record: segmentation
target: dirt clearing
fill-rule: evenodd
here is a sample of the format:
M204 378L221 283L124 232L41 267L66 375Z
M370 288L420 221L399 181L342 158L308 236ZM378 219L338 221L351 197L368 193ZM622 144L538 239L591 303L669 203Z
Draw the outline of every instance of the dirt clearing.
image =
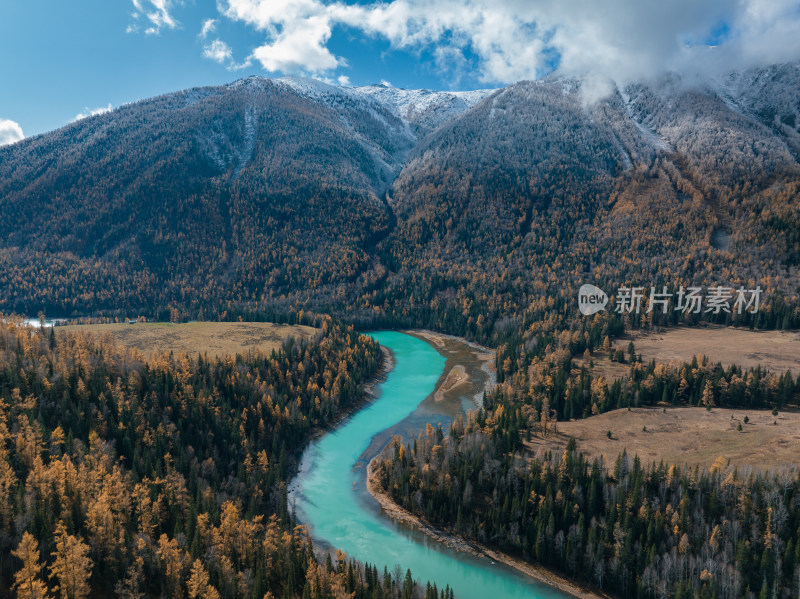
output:
M708 409L697 407L644 408L622 409L580 420L557 423L558 433L543 439L535 437L525 445L535 454L548 449L561 454L571 436L576 439L578 450L592 456L603 456L610 467L625 449L630 456L638 455L645 466L662 460L668 464L696 466L709 469L720 456L741 470L750 467L756 470L778 469L785 470L796 468L800 462L800 412L781 412L775 417L770 411L723 409Z
M789 370L796 376L800 371L800 333L787 331L756 331L726 327L691 328L679 327L655 333L634 331L614 341L613 346L627 353L628 343L633 340L636 353L641 355L643 362L647 363L651 360L664 363L675 362L691 362L695 355L706 355L712 363L720 362L726 367L734 364L746 368L760 365L772 372L781 374ZM591 371L596 376L603 376L608 380L624 377L629 371L628 365L610 361L606 352L596 351L592 356L595 366ZM581 355L575 359L576 366L587 365Z
M157 323L74 325L56 327L56 333L73 332L86 332L98 335L110 334L117 344L130 348L135 348L147 356L156 352L169 352L193 354L205 354L216 357L241 353L251 350L269 351L280 348L284 341L291 336L298 338L311 338L318 330L312 327L253 322L192 322L179 324L165 323Z

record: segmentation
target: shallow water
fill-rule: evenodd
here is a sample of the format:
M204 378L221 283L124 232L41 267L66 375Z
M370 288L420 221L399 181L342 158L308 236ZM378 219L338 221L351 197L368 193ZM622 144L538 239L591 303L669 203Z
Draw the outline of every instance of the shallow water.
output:
M410 568L415 580L435 582L440 589L449 584L459 599L514 598L564 598L568 595L532 580L501 564L448 548L430 539L423 534L396 523L381 513L377 502L366 492L365 465L390 439L393 431L400 432L421 428L426 421L443 422L452 416L452 406L432 406L429 398L445 367L445 358L427 342L413 336L396 332L378 332L372 336L394 354L395 364L385 381L376 388L376 400L353 416L340 427L312 443L303 455L299 473L292 485L291 494L299 519L308 525L315 540L344 551L351 557L395 571L395 567Z

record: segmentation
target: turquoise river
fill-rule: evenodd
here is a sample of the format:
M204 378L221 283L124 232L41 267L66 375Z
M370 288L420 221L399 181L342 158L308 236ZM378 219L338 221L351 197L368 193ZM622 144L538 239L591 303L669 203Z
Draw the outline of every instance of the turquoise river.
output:
M314 441L304 453L298 475L292 485L290 496L300 520L308 525L315 540L331 547L340 548L351 557L377 565L381 571L386 565L393 574L401 565L403 575L409 567L416 581L434 581L440 589L449 584L458 599L564 598L568 595L529 578L502 564L451 549L382 515L378 504L366 491L365 465L391 437L386 431L402 421L411 421L418 425L424 421L414 417L419 405L431 394L445 367L445 359L430 343L413 336L396 332L377 332L372 336L394 355L394 367L375 391L376 400L351 417L338 428Z

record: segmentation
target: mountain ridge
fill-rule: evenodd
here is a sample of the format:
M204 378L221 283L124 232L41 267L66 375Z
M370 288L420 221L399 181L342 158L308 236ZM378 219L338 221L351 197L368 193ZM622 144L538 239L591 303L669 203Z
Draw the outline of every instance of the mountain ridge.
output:
M302 78L246 78L224 86L189 89L130 104L0 150L0 231L6 240L0 247L0 309L72 315L94 312L157 311L171 305L195 316L202 309L334 309L401 322L424 305L450 310L459 292L487 298L464 313L483 310L490 319L500 318L496 303L534 304L537 293L557 294L588 276L606 285L646 277L648 281L699 282L753 285L762 280L771 291L796 297L800 259L797 195L800 170L789 130L792 90L800 91L795 65L780 65L697 87L672 77L619 87L595 105L584 102L580 80L554 77L472 92L438 92L370 86L351 89Z

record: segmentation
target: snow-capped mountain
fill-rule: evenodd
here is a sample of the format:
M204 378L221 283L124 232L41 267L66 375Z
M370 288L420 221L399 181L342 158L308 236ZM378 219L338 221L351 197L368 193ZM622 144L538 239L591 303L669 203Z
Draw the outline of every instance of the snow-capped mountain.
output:
M347 106L360 105L362 109L372 111L376 118L392 121L385 116L387 111L407 125L406 130L416 137L421 137L448 121L458 117L497 89L489 89L466 91L437 91L425 89L405 89L392 87L382 84L357 87L348 87L332 85L315 79L300 77L283 77L275 81L290 87L298 93L337 110L347 109Z
M797 94L800 87L800 63L785 63L766 67L753 68L740 72L733 72L715 82L715 87L723 97L739 109L755 116L781 136L793 151L796 157L800 156L800 99Z
M417 141L416 135L408 123L383 103L377 101L368 95L361 94L352 88L332 85L315 79L299 77L283 77L275 81L276 84L286 87L299 95L325 107L337 115L340 122L370 154L378 166L381 178L376 187L383 189L394 179L401 169L410 150Z
M552 256L552 281L594 272L621 280L644 276L723 276L726 283L756 281L767 275L775 289L797 289L800 254L799 74L797 63L754 69L700 85L683 82L676 75L620 87L598 102L587 103L580 80L553 76L493 90L462 92L399 89L386 86L342 87L304 78L248 78L224 86L192 89L137 102L0 149L0 287L14 292L0 299L0 310L27 310L32 304L54 307L59 314L79 313L84 307L186 303L190 297L213 297L221 306L233 301L286 306L375 298L382 285L417 285L416 272L434 269L427 298L446 291L447 276L476 281L494 273L515 273L512 284L526 286L533 256ZM501 276L492 285L513 285Z
M355 92L375 98L385 105L390 106L398 116L410 124L423 135L432 131L444 123L461 115L473 106L497 90L491 89L468 91L434 91L425 89L413 90L391 87L384 85L373 85L354 88Z

